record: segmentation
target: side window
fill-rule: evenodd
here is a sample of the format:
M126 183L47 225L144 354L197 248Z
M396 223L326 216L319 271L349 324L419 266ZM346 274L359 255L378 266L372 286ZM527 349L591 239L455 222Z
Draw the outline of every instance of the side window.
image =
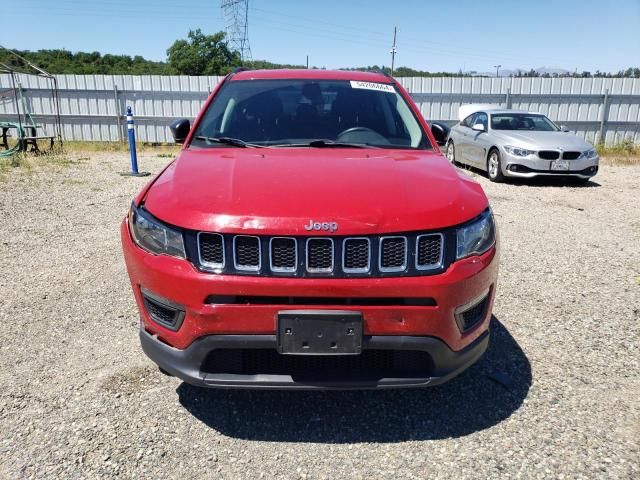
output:
M488 117L486 113L482 112L478 112L475 117L474 117L472 126L479 123L483 125L485 129L485 131L488 130Z
M465 126L471 128L473 124L472 121L474 117L477 114L473 113L467 117L461 122L463 126Z

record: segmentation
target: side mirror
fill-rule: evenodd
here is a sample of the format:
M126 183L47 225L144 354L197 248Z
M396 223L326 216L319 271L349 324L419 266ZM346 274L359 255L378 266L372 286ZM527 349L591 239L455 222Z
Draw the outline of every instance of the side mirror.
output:
M179 119L171 124L169 127L173 137L176 143L181 144L185 141L190 131L190 121L187 119Z
M472 130L480 132L482 132L486 131L486 130L483 124L479 123L472 125Z
M560 127L560 131L563 132L568 132L570 131L568 127L565 125L561 125Z
M438 145L443 146L445 145L449 134L450 128L444 123L435 122L431 124L431 131Z

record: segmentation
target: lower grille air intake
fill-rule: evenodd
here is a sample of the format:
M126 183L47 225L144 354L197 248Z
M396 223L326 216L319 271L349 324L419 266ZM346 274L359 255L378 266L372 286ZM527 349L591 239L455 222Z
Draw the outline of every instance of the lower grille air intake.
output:
M468 330L483 320L487 311L489 300L489 290L484 295L469 303L458 308L455 314L455 318L459 328L463 332Z
M317 381L330 380L374 380L382 378L405 378L428 377L431 373L433 366L432 360L429 354L421 351L398 350L365 350L359 355L316 355L281 355L274 349L219 349L212 352L206 359L201 368L203 372L215 374L258 375L289 375L297 380Z
M141 289L142 297L146 311L150 318L155 322L172 330L177 330L181 325L185 315L185 311L183 307L156 295L145 289Z

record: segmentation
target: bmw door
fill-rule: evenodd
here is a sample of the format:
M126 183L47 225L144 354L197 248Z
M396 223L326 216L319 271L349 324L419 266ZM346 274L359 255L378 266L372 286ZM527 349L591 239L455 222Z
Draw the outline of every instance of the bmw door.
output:
M460 122L458 130L459 134L457 143L455 145L456 160L461 163L469 164L469 152L470 144L472 141L472 136L475 132L471 129L476 113L473 113Z
M488 128L488 115L484 112L478 112L474 115L472 126L480 124L484 129L483 131L479 130L472 130L467 149L468 156L467 156L469 164L482 169L486 169L486 164L485 159L487 150L490 146Z

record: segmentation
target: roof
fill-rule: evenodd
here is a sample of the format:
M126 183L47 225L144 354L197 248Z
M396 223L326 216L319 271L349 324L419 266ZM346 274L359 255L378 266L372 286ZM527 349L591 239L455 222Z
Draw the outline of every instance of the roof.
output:
M525 114L542 115L542 113L538 112L525 110L509 109L492 109L488 111L491 114Z
M231 80L277 79L305 79L328 80L349 80L375 82L388 84L393 83L393 79L382 73L356 71L336 70L304 69L276 69L272 70L246 70L234 74Z
M506 109L498 105L486 104L464 104L459 107L458 116L459 120L461 121L470 115L476 112L486 112L492 114L536 114L540 115L541 113L524 110L510 109Z

